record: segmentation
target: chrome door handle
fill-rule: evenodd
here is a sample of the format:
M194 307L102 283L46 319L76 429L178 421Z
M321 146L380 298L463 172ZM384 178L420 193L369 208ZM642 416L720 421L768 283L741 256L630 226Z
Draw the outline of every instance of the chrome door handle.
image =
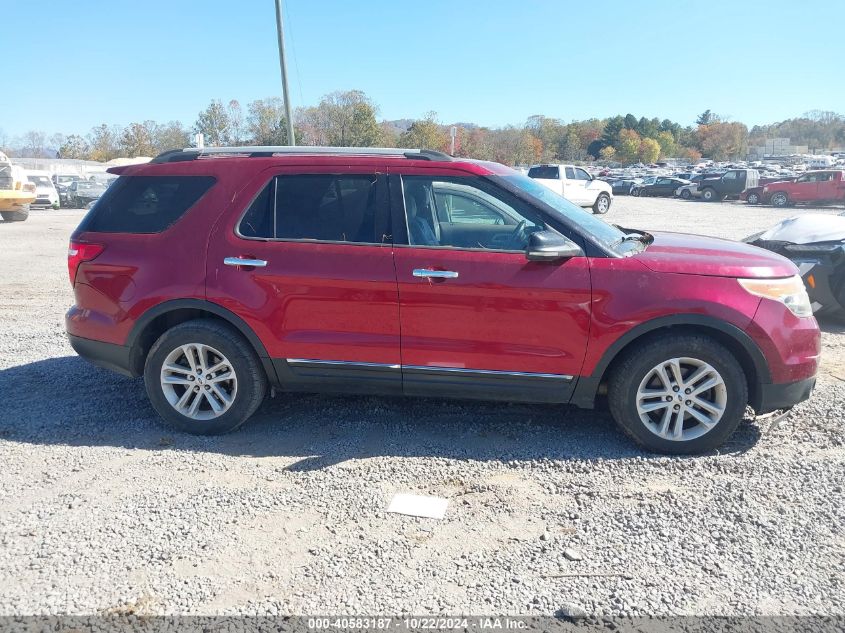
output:
M267 267L267 261L258 259L252 259L237 257L226 257L223 261L224 264L228 266L261 267Z
M455 271L451 271L427 269L413 269L413 276L424 278L432 278L451 279L458 278L459 273Z

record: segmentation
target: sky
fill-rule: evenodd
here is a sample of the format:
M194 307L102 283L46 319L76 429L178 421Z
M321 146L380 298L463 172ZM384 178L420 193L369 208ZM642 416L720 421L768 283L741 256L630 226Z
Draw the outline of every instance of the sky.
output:
M748 125L775 122L815 109L845 112L845 47L842 43L845 1L811 3L792 0L638 0L573 1L557 0L284 0L292 105L317 105L322 95L338 90L361 89L378 105L380 119L418 118L434 110L442 123L473 122L487 126L520 125L537 113L566 121L628 113L691 124L705 108ZM95 125L178 120L190 126L212 99L248 101L281 94L273 0L0 0L4 78L0 101L0 130L11 137L33 130L85 134Z

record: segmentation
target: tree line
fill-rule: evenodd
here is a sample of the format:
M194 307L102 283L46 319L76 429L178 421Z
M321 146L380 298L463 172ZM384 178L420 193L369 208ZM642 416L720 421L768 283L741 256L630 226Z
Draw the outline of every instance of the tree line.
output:
M456 123L455 155L495 161L511 165L553 161L584 161L600 159L608 162L651 163L669 157L695 162L703 156L716 160L745 159L749 144L762 144L764 138L775 136L789 137L792 143L822 149L845 144L845 117L836 113L813 111L801 117L765 126L755 126L751 131L742 123L724 120L718 115L706 109L693 124L685 126L668 119L637 117L631 114L569 122L541 115L530 116L523 126L485 127L469 123ZM284 104L278 97L252 101L244 107L237 101L213 100L197 117L191 128L176 120L164 123L148 120L123 126L103 124L93 127L88 134L47 134L33 130L13 140L0 133L0 148L13 156L77 158L104 162L119 157L153 156L166 150L192 146L195 133L202 133L207 146L288 145ZM387 121L378 119L378 106L362 91L354 90L329 93L315 105L294 110L294 129L298 145L407 147L451 151L450 125L444 125L433 111L416 120Z

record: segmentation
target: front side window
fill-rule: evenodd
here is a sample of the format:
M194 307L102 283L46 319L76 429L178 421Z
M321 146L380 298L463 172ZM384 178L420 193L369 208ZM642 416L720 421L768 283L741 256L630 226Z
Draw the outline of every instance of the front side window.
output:
M376 211L377 207L376 188L377 178L374 174L360 175L285 175L276 177L268 183L251 204L241 220L238 229L240 235L247 238L343 242L372 244L381 242L376 237Z
M575 168L575 175L576 179L589 181L591 178L589 174L584 170L579 168Z
M565 170L566 178L572 180L576 179L575 170L574 168L570 167L566 167Z
M521 251L527 247L528 238L532 232L547 229L539 213L527 204L483 179L471 177L402 176L402 187L409 244L415 246L442 247Z
M738 172L732 171L728 172L727 171L723 177L723 180L736 180L738 177Z

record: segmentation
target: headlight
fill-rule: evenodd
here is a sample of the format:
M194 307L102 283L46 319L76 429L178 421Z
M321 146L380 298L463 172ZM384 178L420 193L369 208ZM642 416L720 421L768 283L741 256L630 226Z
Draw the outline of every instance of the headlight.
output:
M780 302L786 306L793 314L799 317L810 317L813 313L808 294L800 277L796 275L790 278L772 279L738 279L739 284L748 292L754 295Z

